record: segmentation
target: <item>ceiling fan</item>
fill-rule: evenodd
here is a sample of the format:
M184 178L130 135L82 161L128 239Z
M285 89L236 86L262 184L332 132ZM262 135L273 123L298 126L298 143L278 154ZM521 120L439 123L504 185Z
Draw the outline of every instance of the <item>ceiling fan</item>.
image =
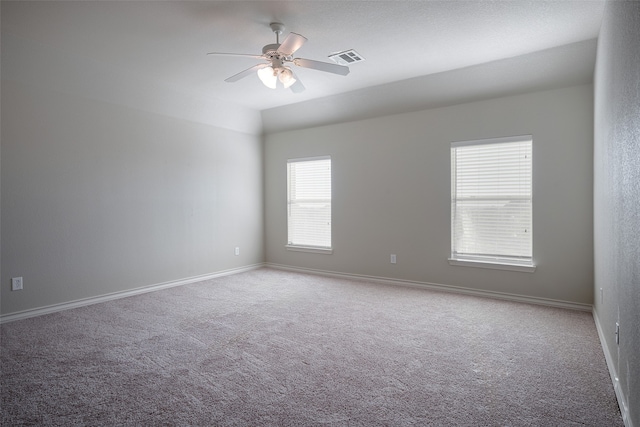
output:
M348 67L336 64L300 58L296 58L292 56L307 40L303 35L290 32L281 44L279 38L285 27L280 23L271 23L270 27L276 35L276 43L267 45L262 48L262 55L211 52L206 55L237 56L248 57L265 60L266 62L255 65L224 80L230 83L235 82L249 75L255 71L260 79L267 87L275 89L279 80L285 88L290 88L295 94L304 91L305 87L287 64L292 63L297 66L346 76L350 71Z

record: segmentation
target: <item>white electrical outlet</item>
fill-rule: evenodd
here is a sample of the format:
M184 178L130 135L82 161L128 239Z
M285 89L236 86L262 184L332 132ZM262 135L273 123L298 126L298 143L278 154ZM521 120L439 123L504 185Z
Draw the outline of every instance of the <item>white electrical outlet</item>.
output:
M21 277L16 277L11 279L12 289L12 291L16 291L24 289L23 288L23 278Z
M391 264L396 264L396 254L391 254L390 256L390 260Z
M603 303L603 288L600 288L600 299L601 301L599 302Z
M235 254L237 257L240 253L240 249L239 247L235 247Z

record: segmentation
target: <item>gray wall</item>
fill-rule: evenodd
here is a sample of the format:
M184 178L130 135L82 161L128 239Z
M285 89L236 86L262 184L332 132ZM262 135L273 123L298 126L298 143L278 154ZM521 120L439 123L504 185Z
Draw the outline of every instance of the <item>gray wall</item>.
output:
M65 91L51 90L50 85L36 79L30 82L3 79L1 99L2 125L1 191L2 195L2 241L1 314L6 314L256 264L264 260L263 229L262 140L258 136L88 98ZM11 292L10 277L24 276L24 291ZM234 246L241 247L240 257L234 255Z
M620 379L615 383L619 399L628 410L629 425L640 426L640 46L640 2L612 2L607 2L599 41L595 77L594 192L595 284L595 313L604 337L604 344L609 354L614 376ZM620 344L616 346L614 331L616 322L620 322Z
M268 263L338 272L458 286L587 304L593 302L593 180L593 85L582 85L501 98L341 124L269 134L265 142L265 199L266 259ZM450 141L532 134L534 139L534 259L538 266L534 274L448 265L450 251ZM333 191L333 255L286 251L286 162L287 158L332 155ZM390 253L397 253L397 265L389 264Z

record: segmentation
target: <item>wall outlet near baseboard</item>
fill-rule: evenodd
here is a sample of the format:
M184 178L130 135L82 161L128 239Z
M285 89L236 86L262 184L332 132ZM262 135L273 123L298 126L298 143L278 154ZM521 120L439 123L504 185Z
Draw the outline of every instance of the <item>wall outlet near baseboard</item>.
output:
M23 277L15 277L11 279L12 291L16 291L24 289L23 288Z
M237 257L240 253L240 249L239 247L235 247L235 252L234 252Z
M396 254L391 254L390 256L390 260L391 264L396 264Z

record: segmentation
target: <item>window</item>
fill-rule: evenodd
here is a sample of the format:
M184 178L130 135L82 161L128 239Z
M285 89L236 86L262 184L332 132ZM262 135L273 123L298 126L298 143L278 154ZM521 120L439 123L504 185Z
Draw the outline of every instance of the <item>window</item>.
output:
M451 254L450 263L456 265L467 265L523 271L534 271L532 255L532 136L521 136L484 140L451 143Z
M287 248L292 250L331 253L331 160L329 156L298 159L291 159L287 161L288 241Z

